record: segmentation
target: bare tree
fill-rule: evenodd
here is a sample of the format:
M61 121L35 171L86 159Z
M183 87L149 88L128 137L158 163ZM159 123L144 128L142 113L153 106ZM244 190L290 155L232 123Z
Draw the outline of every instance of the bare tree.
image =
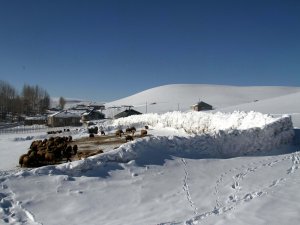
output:
M66 100L62 97L60 97L59 100L59 107L62 109L64 109L66 102Z
M4 81L0 80L0 120L6 120L8 115L13 119L21 115L21 114L30 115L42 114L46 112L50 105L50 97L47 91L37 85L36 86L24 85L22 90L21 97L17 92L14 87L13 87L8 83Z
M43 89L37 85L35 86L24 85L23 88L22 92L23 108L25 114L28 115L33 115L45 113L45 111L49 108L50 104L50 98L48 93Z
M1 119L5 119L8 113L13 113L15 110L16 112L14 101L17 97L17 93L14 87L13 87L8 83L4 81L0 81L0 107Z

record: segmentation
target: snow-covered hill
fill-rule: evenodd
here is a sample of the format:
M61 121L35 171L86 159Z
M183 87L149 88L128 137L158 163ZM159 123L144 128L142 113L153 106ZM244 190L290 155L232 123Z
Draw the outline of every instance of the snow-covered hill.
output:
M300 127L300 104L297 104L300 94L300 87L266 86L233 86L217 85L195 84L173 84L153 88L116 101L111 102L106 104L106 108L114 106L130 105L134 106L134 109L143 113L163 113L171 111L189 111L192 105L197 103L200 100L212 105L215 111L219 111L232 112L236 110L251 111L256 111L271 114L291 114L295 126ZM105 111L107 117L111 117L125 108L121 109L112 108Z
M41 133L0 135L0 220L0 224L20 225L63 224L150 225L199 224L264 225L299 224L300 196L299 192L300 176L299 130L293 128L300 112L298 103L300 88L292 87L238 87L210 85L168 85L151 89L106 105L135 105L137 110L147 107L147 111L155 113L108 121L99 121L96 125L110 135L117 129L135 125L139 130L149 125L148 132L149 136L126 143L115 149L109 149L103 154L86 159L56 166L49 166L33 169L19 169L15 167L18 162L17 156L28 148L32 140L48 138L49 134ZM225 112L185 112L199 99L213 105L217 109ZM74 139L88 136L86 129L82 128L78 130L71 130ZM233 112L237 109L250 112ZM178 110L183 112L163 112Z
M259 101L300 92L300 87L261 86L252 86L248 87L238 86L212 85L198 84L173 84L153 88L116 101L111 102L106 104L106 107L126 105L131 105L145 114L147 103L147 112L162 113L177 110L184 111L189 110L191 105L195 104L200 100L212 105L217 110L226 107L249 103L259 100Z

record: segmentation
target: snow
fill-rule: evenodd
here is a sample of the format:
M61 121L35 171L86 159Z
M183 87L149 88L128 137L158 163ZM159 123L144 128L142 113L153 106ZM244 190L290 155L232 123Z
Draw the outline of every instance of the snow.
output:
M122 99L105 104L106 108L113 106L129 105L133 105L137 111L144 113L146 112L146 107L148 113L163 113L176 110L184 111L189 110L191 106L195 104L199 101L203 101L213 106L218 111L223 108L247 103L251 103L257 100L264 100L296 93L300 93L300 87L287 87L265 86L234 86L218 85L196 84L174 84L170 85L166 85L153 88L144 91ZM112 109L112 115L115 109ZM250 109L254 111L254 108Z
M197 90L204 90L215 106L224 108L210 112L192 112L185 110L172 112L171 108L161 108L165 113L156 112L114 120L98 121L96 125L110 135L118 128L124 129L129 126L136 126L138 131L148 125L148 136L122 145L116 149L111 149L102 154L78 161L63 164L32 169L17 168L18 158L29 146L32 140L48 137L45 131L21 134L0 134L0 163L0 224L23 224L28 225L47 224L105 224L109 225L132 224L146 225L151 224L235 224L239 225L254 224L299 224L300 196L298 189L300 184L300 160L299 145L300 133L293 123L300 111L295 101L300 88L276 87L242 87L199 85L170 85L149 90L134 96L136 102L145 100L145 93L150 93L159 106L159 98L167 105L172 101L177 102L176 96L171 96L167 99L165 93L177 88L181 96L194 96ZM72 132L73 139L89 136L85 128ZM257 97L258 102L246 102ZM277 106L281 101L283 108Z
M64 118L68 118L79 117L81 116L73 112L65 111L59 111L61 112L57 112L49 116L51 117Z

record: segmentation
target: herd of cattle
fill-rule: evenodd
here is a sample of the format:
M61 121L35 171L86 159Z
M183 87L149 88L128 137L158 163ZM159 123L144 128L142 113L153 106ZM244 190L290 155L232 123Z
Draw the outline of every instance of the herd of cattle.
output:
M50 137L49 139L39 140L34 140L31 144L29 149L27 153L20 156L19 161L20 166L25 167L36 167L45 165L54 164L61 161L65 159L67 161L71 161L72 155L76 155L78 149L77 145L71 145L72 140L72 136L65 136L61 137L57 136L55 137Z
M34 140L31 144L29 149L26 153L21 155L19 159L19 165L22 167L37 167L47 165L57 164L58 163L71 161L71 158L77 155L79 159L81 158L79 154L77 154L78 150L78 146L76 144L72 145L72 136L62 136L64 137L56 136L51 137L43 140ZM123 130L119 129L115 131L115 137L123 138L121 137L124 136L126 142L134 140L136 129L135 127L130 127L125 130L125 133ZM98 127L96 126L88 129L89 137L92 138L98 133ZM139 137L143 137L147 135L148 126L144 126L146 127L140 131ZM53 132L51 131L46 133L49 135L52 134L61 134L62 131L56 132L58 131ZM106 135L104 131L100 130L100 135ZM68 129L64 129L64 132L71 131Z
M120 137L125 136L125 141L132 141L136 132L136 128L134 127L128 127L130 128L126 128L125 132L121 129L117 129L119 130L115 131L115 135L116 137ZM99 133L98 127L96 126L94 127L88 128L89 137L94 137L94 135ZM140 137L143 137L147 135L147 129L150 127L146 126L145 125L145 129L141 129L140 133ZM100 132L101 135L106 135L104 131L102 129Z

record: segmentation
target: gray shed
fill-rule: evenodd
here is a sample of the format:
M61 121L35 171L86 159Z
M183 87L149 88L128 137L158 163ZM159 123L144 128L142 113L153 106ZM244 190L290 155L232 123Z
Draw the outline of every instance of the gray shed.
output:
M81 124L80 119L81 121L81 116L77 114L71 112L65 111L61 111L48 116L48 126L53 127L73 126L80 126Z
M82 120L85 121L96 120L105 119L105 115L99 111L97 110L92 110L88 112L82 114Z
M128 109L114 116L115 120L116 119L124 117L127 117L133 115L138 115L143 114L135 110L131 109Z
M191 108L195 111L201 111L208 110L212 110L213 108L212 106L202 101L201 101L196 104L191 106Z

